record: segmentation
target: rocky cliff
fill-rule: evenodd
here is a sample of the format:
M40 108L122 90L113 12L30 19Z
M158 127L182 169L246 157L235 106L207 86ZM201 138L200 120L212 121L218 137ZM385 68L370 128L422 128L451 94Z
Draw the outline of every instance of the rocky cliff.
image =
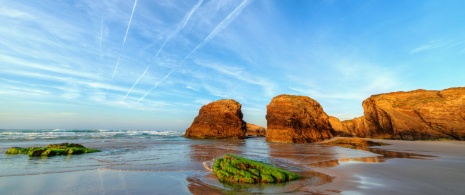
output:
M241 109L241 104L234 100L219 100L205 105L200 109L199 114L194 120L190 127L186 130L185 137L192 138L208 138L231 139L244 139L246 134L246 123L242 120L243 116Z
M266 129L264 127L249 123L247 123L247 131L246 135L249 136L253 136L264 137L266 134Z
M437 139L444 138L448 139L465 140L465 87L445 89L441 91L427 90L418 90L406 92L396 92L384 94L374 95L367 99L363 102L364 114L364 125L366 137L387 138L408 140L427 139ZM360 132L364 130L355 128L355 130Z
M266 114L267 123L266 140L270 142L284 142L303 143L319 141L331 138L332 136L332 131L328 115L323 110L318 102L306 96L284 95L280 95L273 98L267 108L267 116Z

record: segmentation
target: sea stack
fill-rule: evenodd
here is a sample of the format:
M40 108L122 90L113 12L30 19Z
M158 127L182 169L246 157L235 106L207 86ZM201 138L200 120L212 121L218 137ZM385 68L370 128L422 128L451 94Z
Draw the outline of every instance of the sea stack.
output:
M437 139L445 138L446 139L465 140L465 87L459 87L457 88L451 88L440 91L430 90L417 90L406 92L396 92L384 94L374 95L367 99L363 102L364 114L364 127L370 135L366 137L412 140Z
M206 139L210 138L225 139L244 139L246 136L246 122L242 120L243 116L241 109L241 104L235 100L229 99L223 99L208 104L203 106L200 110L198 116L194 120L190 127L186 130L185 137L190 138L195 138Z
M267 108L267 114L266 116L267 122L266 141L271 142L306 143L312 142L321 141L332 137L332 129L330 124L328 115L323 110L320 104L316 101L307 96L285 95L280 95L273 98Z

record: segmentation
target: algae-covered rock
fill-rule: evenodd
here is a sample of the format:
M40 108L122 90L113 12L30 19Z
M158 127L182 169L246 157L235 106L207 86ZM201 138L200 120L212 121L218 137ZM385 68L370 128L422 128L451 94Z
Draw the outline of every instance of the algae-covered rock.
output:
M62 143L58 144L51 144L46 147L32 147L26 148L14 147L8 148L10 149L4 153L9 154L26 154L32 157L49 156L63 155L80 154L87 153L100 152L99 150L90 148L87 148L80 144L70 143Z
M220 181L225 182L259 183L261 182L266 183L279 183L283 182L296 180L302 177L297 174L284 170L275 167L259 162L247 159L236 155L227 154L222 158L216 159L213 166L213 171Z

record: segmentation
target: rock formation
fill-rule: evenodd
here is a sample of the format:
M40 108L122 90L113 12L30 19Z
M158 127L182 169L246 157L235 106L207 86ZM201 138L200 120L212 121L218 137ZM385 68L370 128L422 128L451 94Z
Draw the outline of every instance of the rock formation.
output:
M425 139L437 139L444 138L448 139L465 140L465 87L445 89L441 91L425 90L418 90L407 92L396 92L384 94L374 95L367 99L363 102L364 114L364 126L367 137L386 138L410 140ZM355 128L356 131L363 131L363 130Z
M234 100L228 99L230 100L219 100L205 105L200 109L199 114L194 120L190 127L186 130L185 137L190 138L208 138L231 139L244 139L246 134L246 123L242 120L243 116L241 109L241 104Z
M332 136L332 131L328 115L323 110L318 102L306 96L284 95L281 95L274 97L267 107L267 113L266 117L267 121L267 125L266 140L269 142L284 142L303 143L319 141L331 138Z
M349 137L353 136L352 133L354 131L349 131L346 124L343 124L338 118L331 116L329 116L329 121L335 133L335 135L340 136Z
M253 136L264 137L266 134L266 129L264 127L249 123L247 123L247 131L246 135L249 136Z

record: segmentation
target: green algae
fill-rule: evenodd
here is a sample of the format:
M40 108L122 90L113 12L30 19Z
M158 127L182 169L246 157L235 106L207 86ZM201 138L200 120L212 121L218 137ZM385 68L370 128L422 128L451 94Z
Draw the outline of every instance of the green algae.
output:
M227 182L232 183L236 182L243 183L279 183L296 180L302 177L297 174L284 170L271 166L267 164L255 161L238 156L229 154L225 154L223 158L216 159L213 165L213 171L218 178L222 182Z
M51 144L45 147L30 147L26 148L14 147L9 148L5 153L6 154L27 154L28 156L35 157L44 157L61 155L65 155L82 154L87 153L100 152L100 150L89 148L87 148L80 144L70 143L62 143L60 144Z

